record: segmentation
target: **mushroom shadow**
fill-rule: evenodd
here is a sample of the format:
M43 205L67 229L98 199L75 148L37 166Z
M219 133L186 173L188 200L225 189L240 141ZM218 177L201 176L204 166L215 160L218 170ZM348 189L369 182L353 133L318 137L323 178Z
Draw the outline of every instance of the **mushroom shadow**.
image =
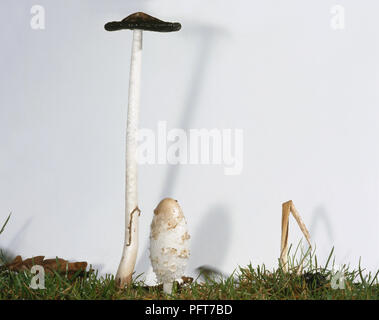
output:
M192 273L201 266L207 265L213 269L217 270L224 261L228 252L230 241L231 240L230 227L232 222L228 210L223 206L219 205L213 207L199 222L191 240L191 255L187 271Z
M187 97L184 104L185 107L179 122L179 128L186 130L190 129L193 120L199 107L198 101L201 93L206 72L207 66L209 63L212 51L212 48L217 36L225 35L226 31L217 27L202 25L195 26L197 27L188 28L190 32L196 36L200 36L197 47L199 51L192 78L191 84L189 88ZM171 195L178 180L178 175L182 165L171 165L168 171L163 187L162 198Z
M187 32L196 39L194 41L199 50L193 70L192 77L184 104L184 111L179 122L179 127L184 130L189 129L196 114L199 105L198 101L202 90L203 82L210 59L211 54L214 41L217 36L226 34L226 31L220 28L206 25L196 25L198 26L185 27L182 32ZM178 180L178 178L181 167L180 165L170 165L166 178L163 185L163 189L161 195L161 199L172 196L172 193ZM139 272L147 272L150 267L149 250L147 245L142 252L140 257L137 262L136 269Z

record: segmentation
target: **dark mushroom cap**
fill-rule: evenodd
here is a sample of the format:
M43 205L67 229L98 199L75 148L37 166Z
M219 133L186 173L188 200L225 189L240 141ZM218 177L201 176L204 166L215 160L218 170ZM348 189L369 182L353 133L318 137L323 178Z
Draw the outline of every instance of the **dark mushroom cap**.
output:
M132 14L127 17L121 21L115 21L105 24L105 30L110 31L116 31L124 29L130 29L132 30L137 29L150 31L163 32L168 32L179 31L181 28L181 24L176 22L175 23L167 22L158 19L146 14L142 12L138 12L133 14Z

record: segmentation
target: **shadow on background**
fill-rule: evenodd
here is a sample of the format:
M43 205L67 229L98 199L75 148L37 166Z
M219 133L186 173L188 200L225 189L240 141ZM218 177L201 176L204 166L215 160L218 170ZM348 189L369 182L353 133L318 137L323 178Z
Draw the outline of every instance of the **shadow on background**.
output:
M11 239L7 248L0 247L0 249L2 253L2 259L3 259L7 262L11 261L18 255L17 251L20 246L20 244L23 240L25 234L32 221L32 217L28 217L30 218L24 223L20 229L12 239ZM7 226L4 231L1 235L1 237L6 237L6 230ZM12 223L12 215L8 223L8 225Z
M334 239L332 225L328 217L327 211L323 205L318 205L313 212L312 219L310 225L309 231L312 238L315 239L317 236L317 228L320 223L324 224L320 228L324 227L323 230L327 235L330 242L330 248L332 248L334 241Z
M184 109L179 122L179 128L185 130L191 129L193 120L195 118L199 108L199 98L202 92L207 67L210 61L212 50L216 37L226 34L223 30L215 27L203 25L199 25L199 26L188 28L190 34L197 38L196 47L199 51L193 71L191 83L188 92L187 97L184 103ZM178 177L181 167L180 165L170 165L163 187L162 198L171 195L178 180Z
M196 25L198 26L188 27L181 32L188 32L194 39L194 44L199 50L193 70L192 77L189 87L187 97L184 103L184 111L179 122L179 128L186 130L191 127L192 121L195 117L199 107L199 98L202 92L203 84L207 68L209 64L213 45L216 38L221 35L226 35L225 31L216 27L204 25ZM163 189L161 195L161 199L171 196L177 182L181 167L180 165L170 165L166 178L163 184ZM147 246L141 251L141 255L137 263L136 269L139 272L147 272L151 266L149 256L149 249Z
M205 214L196 229L196 232L193 232L191 242L191 256L187 270L191 272L201 266L206 265L211 267L217 270L224 261L228 251L231 238L230 227L232 222L230 218L228 210L222 206L216 206L211 208L209 212Z
M331 221L329 219L327 211L323 205L320 205L314 210L312 220L310 227L310 234L314 236L315 239L317 235L322 236L322 233L318 234L316 230L318 230L318 226L322 223L321 228L322 232L325 232L327 236L327 247L323 249L327 249L327 255L331 251L334 246L335 248L335 242L333 229ZM350 254L352 250L350 249L345 252L345 254L338 260L345 261L349 260ZM334 256L336 256L337 252L334 252Z

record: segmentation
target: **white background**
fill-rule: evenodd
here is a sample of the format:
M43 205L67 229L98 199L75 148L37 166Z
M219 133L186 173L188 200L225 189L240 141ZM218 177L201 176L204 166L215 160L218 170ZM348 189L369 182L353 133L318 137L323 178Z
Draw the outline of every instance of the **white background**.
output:
M221 165L144 165L139 167L140 245L137 273L148 271L150 266L147 253L149 228L154 208L163 197L169 196L179 200L187 219L192 237L192 254L187 273L202 265L211 265L229 274L239 265L264 263L270 268L276 266L280 245L281 203L292 198L309 230L319 259L324 262L334 245L337 263L350 263L354 268L362 257L362 265L373 271L379 268L379 185L378 104L379 26L377 1L263 0L257 1L195 0L107 1L103 0L21 1L2 0L0 4L1 19L0 42L0 215L2 222L11 210L13 215L5 231L0 237L0 248L11 254L21 254L24 258L37 255L87 261L104 273L115 273L121 256L124 233L124 144L132 32L126 31L111 33L104 31L105 22L121 19L133 12L144 11L164 20L182 22L181 32L166 34L144 32L144 43L140 126L156 130L158 120L167 121L169 128L198 129L244 129L244 166L241 175L225 176ZM46 30L32 30L30 8L36 4L43 5L46 11ZM345 7L345 30L333 30L330 25L332 17L330 10L336 3ZM292 218L290 226L290 240L296 245L302 236Z

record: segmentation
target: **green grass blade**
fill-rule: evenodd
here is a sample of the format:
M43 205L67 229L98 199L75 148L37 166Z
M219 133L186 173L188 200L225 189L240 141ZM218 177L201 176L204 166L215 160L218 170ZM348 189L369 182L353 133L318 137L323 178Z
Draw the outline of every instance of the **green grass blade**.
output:
M12 213L10 213L2 227L0 231L0 233L1 235L4 230L10 218Z

